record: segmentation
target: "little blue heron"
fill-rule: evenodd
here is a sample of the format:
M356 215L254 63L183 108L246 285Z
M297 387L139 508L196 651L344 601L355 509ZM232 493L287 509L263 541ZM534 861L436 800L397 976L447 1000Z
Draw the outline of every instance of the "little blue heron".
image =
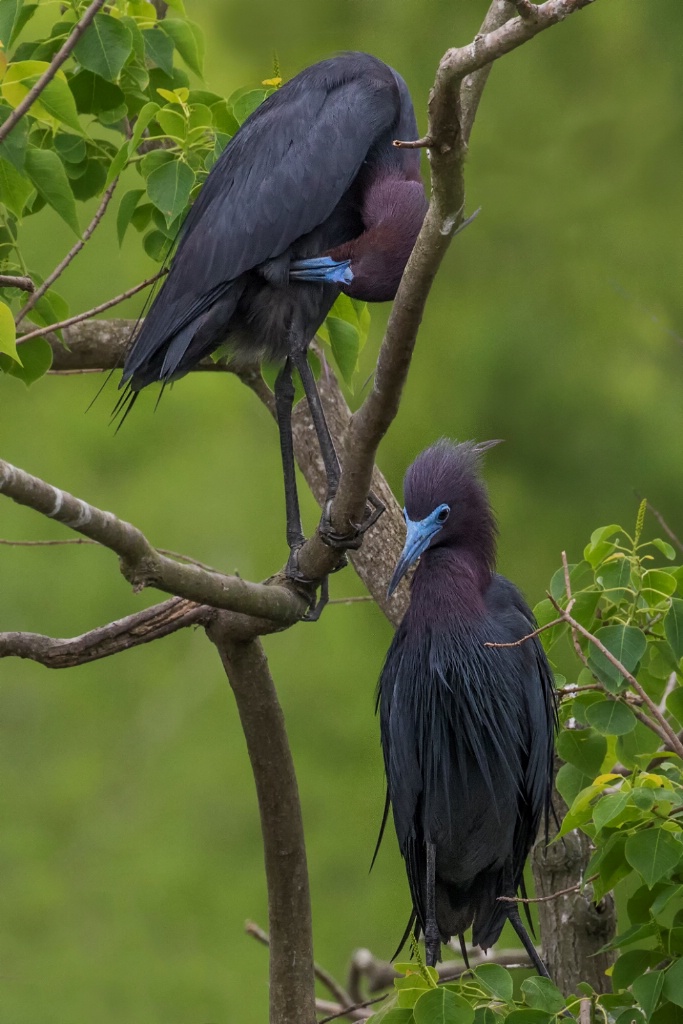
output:
M395 147L392 141L417 139L416 119L407 86L399 73L368 53L346 53L308 67L272 94L246 120L217 160L185 221L169 273L138 332L126 360L121 384L133 402L142 388L155 381L167 383L183 376L205 357L228 341L236 365L265 361L283 364L274 388L284 474L290 575L297 577L296 551L304 540L295 481L291 420L294 391L291 370L298 369L311 412L327 476L327 509L338 485L340 469L307 356L307 347L341 291L358 300L377 302L393 299L426 212L427 202L419 168L419 150ZM382 507L375 501L376 509L351 536L341 536L333 531L325 512L320 533L331 546L351 547Z
M496 572L496 525L485 488L478 475L480 454L497 442L455 444L443 439L420 454L408 470L404 482L407 540L388 589L391 594L410 566L420 558L411 583L410 604L388 651L378 687L382 747L388 785L386 806L391 805L401 853L405 861L413 905L412 923L424 932L427 963L433 966L440 958L441 944L457 934L466 960L464 932L472 925L472 944L486 950L496 942L507 919L512 924L539 973L548 974L521 920L516 903L499 901L498 897L514 897L523 883L524 864L550 803L556 711L552 674L537 636L516 646L492 647L486 643L512 644L535 630L533 615L516 586Z

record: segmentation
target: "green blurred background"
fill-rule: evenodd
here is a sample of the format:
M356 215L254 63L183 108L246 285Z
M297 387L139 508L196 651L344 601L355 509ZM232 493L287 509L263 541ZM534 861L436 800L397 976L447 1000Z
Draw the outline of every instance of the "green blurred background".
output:
M403 471L418 451L438 436L508 440L487 458L487 476L501 528L500 565L537 602L565 547L574 558L596 525L634 520L638 490L675 524L681 520L682 170L683 9L678 0L602 0L503 60L492 73L472 139L468 171L468 210L482 206L480 218L454 244L433 290L400 414L380 452L380 465L399 493ZM187 632L94 665L56 674L26 662L4 661L0 670L0 1023L209 1024L266 1020L267 953L242 931L245 918L268 922L255 792L232 697L214 651L201 632ZM111 390L84 415L99 383L92 377L43 379L28 392L16 379L0 379L1 456L139 525L154 542L257 580L281 566L286 554L281 476L275 425L248 392L231 377L198 375L173 388L154 415L151 400L115 436L108 423ZM308 839L317 959L340 977L357 945L390 956L407 918L409 896L391 833L371 876L368 868L382 807L383 783L372 692L392 631L372 604L330 607L317 626L302 625L265 642L286 715L299 776ZM271 76L274 49L286 76L339 49L367 49L396 66L407 77L423 129L428 89L444 47L469 42L487 6L478 0L299 0L289 6L272 0L190 0L187 11L207 32L207 84L224 93ZM158 595L132 595L110 554L90 547L4 548L0 548L0 627L71 636L140 608ZM62 289L76 312L117 293L153 270L132 231L119 252L111 216L63 278ZM60 221L47 212L27 225L31 263L46 274L73 243ZM0 505L0 536L27 539L66 536L66 531L4 500ZM389 307L377 308L360 378L371 372ZM333 578L334 597L362 592L350 569ZM141 305L131 301L121 312L135 316Z

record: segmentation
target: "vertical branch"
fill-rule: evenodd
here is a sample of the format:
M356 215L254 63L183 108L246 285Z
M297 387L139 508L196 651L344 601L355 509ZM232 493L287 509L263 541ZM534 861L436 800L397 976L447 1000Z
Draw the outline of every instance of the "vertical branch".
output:
M310 898L302 819L297 782L282 711L260 640L237 642L231 634L230 618L219 614L206 631L217 648L236 700L256 785L263 839L268 892L270 947L270 1024L315 1024L315 989Z
M588 982L598 993L611 992L611 980L604 972L614 963L615 953L599 951L616 935L616 911L613 894L609 893L596 903L590 883L569 893L564 891L585 882L585 870L593 851L589 837L578 829L546 847L544 836L539 839L532 852L531 862L537 896L545 897L557 892L564 892L555 899L537 903L543 955L553 981L564 994L574 992L579 981ZM553 804L560 821L567 812L566 804L555 787L553 791ZM556 828L551 828L549 839L553 838ZM556 756L556 768L560 762Z

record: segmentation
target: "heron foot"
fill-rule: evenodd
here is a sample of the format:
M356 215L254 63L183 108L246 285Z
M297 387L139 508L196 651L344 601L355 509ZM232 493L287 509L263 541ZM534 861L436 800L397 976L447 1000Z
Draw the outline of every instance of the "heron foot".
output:
M362 544L363 536L377 521L385 510L385 506L371 491L368 496L365 515L360 524L353 524L351 531L345 534L340 533L333 528L331 521L331 507L333 498L329 498L324 505L318 530L320 536L324 543L337 550L357 550Z
M425 932L425 957L427 966L436 967L437 963L441 960L441 942L439 934L435 936L432 934L428 935ZM428 926L427 931L431 931Z
M309 609L300 621L313 622L318 620L329 599L329 584L327 575L320 582L309 579L301 570L299 566L298 553L304 541L291 547L289 557L284 570L285 576L293 582L307 588L309 592ZM318 587L320 592L318 597Z

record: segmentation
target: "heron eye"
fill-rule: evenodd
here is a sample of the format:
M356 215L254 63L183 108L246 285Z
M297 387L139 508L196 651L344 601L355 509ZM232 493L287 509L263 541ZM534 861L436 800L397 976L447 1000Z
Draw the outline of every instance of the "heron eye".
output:
M436 519L438 523L443 524L448 518L451 509L447 506L443 506L438 513Z

